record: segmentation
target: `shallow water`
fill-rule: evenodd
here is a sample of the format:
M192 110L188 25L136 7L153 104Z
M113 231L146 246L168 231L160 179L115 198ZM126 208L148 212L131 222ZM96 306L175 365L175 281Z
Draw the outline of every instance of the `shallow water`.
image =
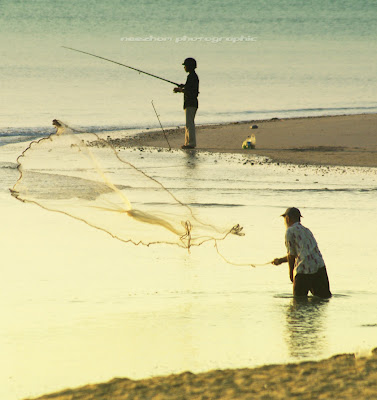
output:
M256 365L324 358L340 352L364 353L376 346L377 318L375 307L377 296L374 275L377 180L377 169L349 168L303 167L270 164L263 159L254 159L252 164L240 156L146 150L122 150L123 156L161 182L202 216L217 224L241 223L247 236L229 238L220 245L221 252L234 262L264 263L285 254L283 220L278 216L289 206L298 206L304 215L303 224L313 231L326 262L333 296L331 300L299 302L292 298L287 266L242 267L226 264L211 245L191 249L191 253L179 248L163 245L146 248L125 244L76 220L16 201L7 190L18 177L14 162L15 149L6 145L2 150L0 201L1 199L2 274L0 295L2 328L0 339L2 362L0 397L13 400L74 386L111 379L116 376L139 378L188 370L197 372L215 368L251 367ZM112 180L121 181L121 171L113 170Z

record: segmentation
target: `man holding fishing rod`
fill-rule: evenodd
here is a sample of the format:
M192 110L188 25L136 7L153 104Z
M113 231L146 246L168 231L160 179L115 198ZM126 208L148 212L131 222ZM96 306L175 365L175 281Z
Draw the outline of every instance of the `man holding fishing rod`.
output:
M174 92L176 93L180 92L184 93L184 106L186 117L185 144L180 148L185 149L194 149L196 146L195 123L195 117L198 107L199 79L195 71L197 64L195 59L191 58L186 58L183 64L186 72L189 74L185 84L180 84L139 69L116 61L81 50L72 48L70 47L62 46L63 48L80 53L84 54L109 62L122 66L135 71L169 83L175 85Z
M196 146L195 117L198 107L199 79L195 71L197 64L195 59L191 58L186 58L182 65L184 65L185 70L188 74L186 82L184 85L180 85L172 90L176 93L184 93L184 107L186 119L185 132L185 142L183 146L180 147L183 149L194 149Z
M275 265L279 265L288 261L290 279L293 283L293 296L307 296L309 291L315 296L323 298L330 298L332 295L330 291L329 282L326 267L316 241L311 231L300 223L302 215L297 208L292 207L287 209L283 215L286 228L285 241L287 252L287 256L280 258L276 258L271 262Z

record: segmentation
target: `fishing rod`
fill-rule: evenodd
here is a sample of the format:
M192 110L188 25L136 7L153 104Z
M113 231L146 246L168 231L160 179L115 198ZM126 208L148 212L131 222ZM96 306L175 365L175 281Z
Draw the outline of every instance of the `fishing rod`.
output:
M76 49L64 46L61 46L64 48L81 53L85 54L107 61L114 63L118 65L123 66L125 67L150 76L161 80L170 83L179 87L183 85L177 83L158 76L141 70L124 64L119 62L102 57L91 53Z
M171 147L169 142L162 125L158 114L154 105L153 101L152 99L151 103L155 112L156 116L158 120L163 133L167 142L169 147L169 152L171 149Z

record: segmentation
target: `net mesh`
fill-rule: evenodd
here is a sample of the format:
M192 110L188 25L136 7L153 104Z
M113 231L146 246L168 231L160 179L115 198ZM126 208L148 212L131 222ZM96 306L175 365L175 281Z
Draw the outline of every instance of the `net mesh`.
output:
M125 159L120 152L95 133L85 133L76 131L58 120L53 120L57 132L48 137L32 142L18 158L19 179L11 190L13 196L21 201L36 204L44 209L62 213L108 233L114 238L137 245L166 244L176 245L187 249L212 241L217 249L217 241L224 240L229 234L244 235L239 224L223 229L204 221L196 215L190 207L177 198L174 194L158 181Z

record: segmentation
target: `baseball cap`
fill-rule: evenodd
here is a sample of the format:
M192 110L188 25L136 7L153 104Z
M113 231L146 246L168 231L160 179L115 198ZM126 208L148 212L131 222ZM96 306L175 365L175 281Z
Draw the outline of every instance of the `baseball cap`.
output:
M186 58L182 64L195 69L197 67L197 63L195 59L193 58Z
M286 216L293 217L302 217L302 216L298 208L292 207L289 208L288 207L284 214L280 215L284 217Z

